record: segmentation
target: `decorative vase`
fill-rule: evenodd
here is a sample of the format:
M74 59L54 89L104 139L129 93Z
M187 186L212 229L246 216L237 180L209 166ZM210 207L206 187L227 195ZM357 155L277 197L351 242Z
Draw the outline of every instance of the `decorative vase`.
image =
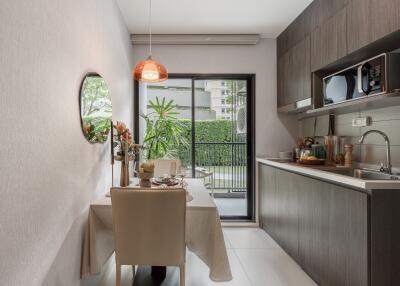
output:
M154 172L150 173L143 172L143 173L138 172L137 174L140 180L139 183L140 187L145 188L149 188L151 187L151 183L150 179L153 178L154 174Z
M120 182L120 186L123 187L127 187L129 184L129 161L121 160L121 169Z
M114 156L114 159L121 162L121 167L120 182L120 186L123 187L127 187L129 184L129 161L133 161L135 158L135 156L133 155L126 156L123 154L118 154Z

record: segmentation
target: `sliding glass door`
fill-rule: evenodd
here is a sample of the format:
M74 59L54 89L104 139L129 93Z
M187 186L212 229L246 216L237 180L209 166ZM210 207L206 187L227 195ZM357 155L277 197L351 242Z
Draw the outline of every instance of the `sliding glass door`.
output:
M166 113L174 121L177 128L171 136L177 137L169 143L167 150L159 151L157 156L180 159L188 177L194 177L202 179L210 194L214 199L222 219L243 219L250 220L254 218L254 136L253 132L254 124L254 75L172 75L167 81L154 84L136 83L135 103L136 115L136 140L141 143L145 142L147 130L146 117L151 116L158 116L157 112L168 106Z

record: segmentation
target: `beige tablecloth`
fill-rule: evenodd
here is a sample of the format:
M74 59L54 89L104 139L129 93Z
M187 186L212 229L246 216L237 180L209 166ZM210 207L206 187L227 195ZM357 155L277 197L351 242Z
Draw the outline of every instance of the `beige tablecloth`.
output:
M210 278L215 281L230 281L232 277L218 211L216 206L203 184L202 180L196 179L187 179L189 193L193 196L193 200L187 203L186 226L186 239L187 247L201 259L210 269ZM113 253L114 249L112 214L111 200L108 196L93 203L90 207L88 224L84 242L81 273L82 277L99 273L102 267Z

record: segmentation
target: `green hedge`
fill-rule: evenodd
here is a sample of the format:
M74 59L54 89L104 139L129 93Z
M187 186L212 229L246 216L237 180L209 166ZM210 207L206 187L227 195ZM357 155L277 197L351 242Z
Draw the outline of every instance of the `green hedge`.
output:
M231 145L219 144L196 144L196 165L215 166L219 166L235 164L236 165L243 163L246 159L246 150L238 150L239 146L232 149ZM232 121L228 120L199 120L195 122L195 131L196 143L200 142L205 143L227 143L232 142ZM187 166L191 161L191 146L178 146L178 158L182 160ZM191 143L191 132L192 122L189 120L181 120L187 127L184 135L187 139Z

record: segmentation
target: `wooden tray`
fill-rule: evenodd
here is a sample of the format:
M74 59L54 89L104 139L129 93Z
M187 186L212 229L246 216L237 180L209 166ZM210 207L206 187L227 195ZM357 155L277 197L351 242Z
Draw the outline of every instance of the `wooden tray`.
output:
M309 160L305 160L299 159L298 163L306 165L324 165L325 163L325 159Z

